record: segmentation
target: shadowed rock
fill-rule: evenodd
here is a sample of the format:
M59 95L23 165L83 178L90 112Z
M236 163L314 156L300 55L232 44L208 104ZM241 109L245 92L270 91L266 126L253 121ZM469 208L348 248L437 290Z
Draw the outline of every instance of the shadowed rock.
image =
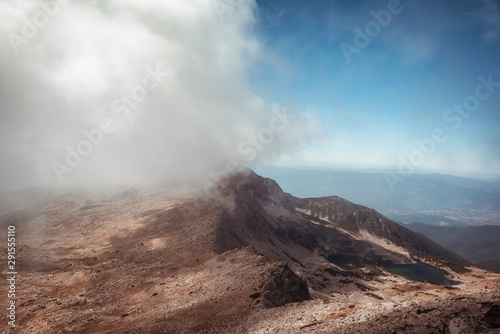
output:
M297 276L286 264L280 273L279 273L264 285L262 296L262 303L265 307L270 308L282 306L287 303L298 302L311 299L306 281Z
M496 328L500 328L500 305L493 305L483 318L483 320L492 326Z

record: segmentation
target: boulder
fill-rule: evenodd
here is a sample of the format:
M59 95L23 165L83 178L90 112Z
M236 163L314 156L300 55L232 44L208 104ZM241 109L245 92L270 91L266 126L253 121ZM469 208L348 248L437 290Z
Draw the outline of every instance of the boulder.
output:
M298 302L311 299L311 298L306 281L298 276L286 265L284 265L281 271L277 272L267 283L265 283L262 289L262 305L267 308L279 307L292 302Z

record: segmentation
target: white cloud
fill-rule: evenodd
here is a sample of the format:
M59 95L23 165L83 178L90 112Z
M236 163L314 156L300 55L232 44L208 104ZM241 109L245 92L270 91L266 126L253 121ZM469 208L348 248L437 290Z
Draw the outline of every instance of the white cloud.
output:
M37 24L45 12L38 1L26 0L0 4L3 26L0 30L1 35L24 37L15 44L4 38L0 54L0 122L1 158L0 182L8 189L57 180L51 165L53 161L65 163L67 146L74 148L85 138L81 131L97 128L102 119L110 118L116 127L72 172L64 174L64 183L95 184L111 182L149 183L202 180L212 171L224 170L228 161L251 162L295 149L297 143L307 140L310 128L297 117L283 132L277 133L253 159L241 154L238 146L246 141L250 134L258 134L261 129L268 127L273 115L271 105L251 93L246 80L246 72L260 49L259 39L253 34L255 3L251 1L210 0L128 1L72 2L60 4L44 24ZM166 65L159 71L168 73L157 88L147 92L147 97L130 110L129 116L122 120L112 107L112 102L132 92L159 63ZM36 33L25 38L22 31L31 25L35 25Z

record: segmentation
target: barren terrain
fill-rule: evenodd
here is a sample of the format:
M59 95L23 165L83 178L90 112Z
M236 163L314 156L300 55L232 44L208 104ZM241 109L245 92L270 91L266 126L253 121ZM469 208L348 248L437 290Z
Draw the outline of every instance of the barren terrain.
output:
M95 194L61 194L42 192L20 202L4 201L0 212L2 234L8 225L16 225L18 267L17 271L16 328L8 327L5 313L0 314L0 327L4 333L499 333L498 329L482 319L492 306L500 303L500 276L474 268L454 271L439 261L426 260L447 270L458 285L449 287L423 282L413 282L392 274L376 264L377 259L406 262L417 259L400 245L364 230L359 233L329 226L329 222L282 205L285 197L270 181L260 179L238 180L225 186L214 197L193 199L184 193L127 191ZM348 252L348 248L360 246L366 257L358 268L346 271L325 260L326 252ZM321 238L310 239L316 228L327 235L331 244L327 247ZM0 295L7 296L7 284L2 280ZM351 245L345 249L335 246L339 242ZM242 197L249 206L240 206ZM2 246L2 256L6 258L6 248ZM257 212L250 210L259 205Z

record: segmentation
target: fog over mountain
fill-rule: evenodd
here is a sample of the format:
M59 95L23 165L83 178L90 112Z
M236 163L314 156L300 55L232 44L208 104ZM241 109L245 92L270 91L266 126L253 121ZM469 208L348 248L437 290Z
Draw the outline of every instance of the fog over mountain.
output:
M0 180L3 191L41 184L98 185L113 183L150 184L199 181L210 182L242 164L286 162L292 165L370 167L399 169L410 164L415 171L448 171L452 174L498 177L499 165L498 105L500 81L498 58L500 5L494 0L441 2L429 1L394 1L390 10L387 1L321 2L249 0L139 1L130 0L76 1L49 1L23 0L0 2L0 141ZM346 45L356 48L356 52L346 54ZM376 33L366 33L366 27L375 27Z
M240 165L254 163L266 157L294 151L298 142L302 142L318 129L313 116L279 106L252 93L245 75L263 48L254 30L256 5L253 1L240 1L237 7L219 0L189 2L181 1L64 1L45 3L32 0L0 2L0 35L8 37L1 39L0 66L0 154L1 158L0 183L5 190L42 184L85 185L99 185L110 183L148 184L178 182L206 181L211 179L210 174L234 170Z

